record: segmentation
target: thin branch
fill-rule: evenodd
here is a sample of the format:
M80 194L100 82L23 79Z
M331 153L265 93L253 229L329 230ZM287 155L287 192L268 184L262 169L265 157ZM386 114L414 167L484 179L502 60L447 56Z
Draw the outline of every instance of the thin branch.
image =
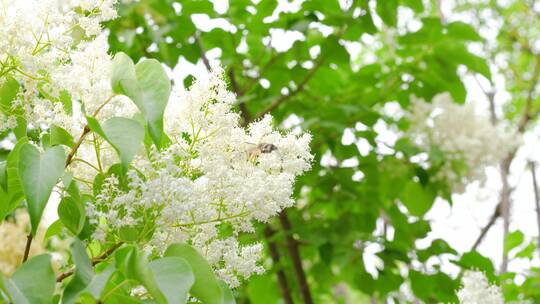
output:
M200 50L201 56L203 63L208 71L212 71L210 63L206 55L206 51L199 37L199 35L198 33L194 35L194 37L195 41Z
M503 188L501 194L501 214L503 218L503 244L506 245L506 238L509 232L511 207L510 193L511 191L508 179L509 169L516 153L514 150L501 164L501 177L503 184ZM528 123L538 114L538 110L532 115L532 105L534 93L540 72L540 57L538 57L535 66L529 89L527 93L527 97L522 117L518 124L518 132L522 134L525 130ZM503 248L503 256L501 266L501 273L506 273L508 266L508 254Z
M279 53L277 54L272 56L268 62L260 69L258 74L257 77L252 78L252 80L247 84L245 88L240 91L244 94L250 91L253 87L261 78L263 74L269 67L273 65L276 60L284 53Z
M525 128L529 121L537 115L539 110L537 110L533 113L531 113L532 104L534 97L535 90L537 85L540 74L540 57L537 57L535 66L531 80L530 86L527 93L527 97L525 102L525 106L522 117L519 123L518 128L519 132L524 132Z
M26 242L24 254L22 262L24 263L28 259L30 250L33 237L32 233L30 232L27 236L27 242Z
M534 195L537 216L538 234L539 234L538 239L538 245L539 255L540 253L540 196L537 179L536 176L536 165L533 161L529 161L532 178Z
M500 169L501 180L503 184L500 201L487 224L481 231L471 250L475 250L485 237L490 228L492 227L498 217L502 215L504 220L503 227L504 239L508 233L510 217L510 194L512 190L508 183L508 176L510 167L517 151L513 150L500 164L501 171ZM525 106L522 117L518 123L518 132L523 133L531 119L532 119L539 115L540 109L531 114L532 104L534 93L540 72L540 58L536 62L535 68L528 92ZM484 89L474 74L474 79L477 81L479 86L486 96L489 102L490 106L491 121L494 126L497 122L497 119L495 111L494 92ZM503 253L503 261L500 269L504 272L507 266L507 255Z
M302 81L298 85L294 90L289 93L280 96L276 99L265 109L261 112L255 116L255 119L260 118L267 114L271 112L278 107L284 102L292 97L293 97L304 90L305 86L309 81L316 73L321 66L322 66L326 59L322 54L312 68L308 72ZM336 34L338 41L345 32L347 28L345 27L341 27Z
M231 67L228 72L229 78L230 79L232 88L235 93L237 97L239 97L243 96L243 94L239 87L239 85L236 79L236 78L233 67ZM239 103L240 114L244 122L247 122L251 120L251 116L244 101Z
M479 87L484 94L488 100L490 108L490 120L493 125L495 125L496 124L498 119L496 115L494 99L495 95L493 88L489 90L484 88L479 79L478 78L477 74L474 73L473 76Z
M471 251L476 250L487 234L487 233L490 229L495 223L497 219L500 215L500 209L501 205L500 203L496 206L495 210L490 218L490 219L486 225L481 230L479 235L476 240L471 249Z
M85 138L91 131L87 124L84 128L82 133L78 140L73 147L66 158L65 167L66 169L72 162L74 157ZM23 263L28 259L29 252L33 238L31 233L27 236L27 240L23 259ZM110 102L117 94L113 94L102 104L96 109L92 115L94 117L96 117L104 106Z
M502 184L501 197L501 215L503 218L503 244L507 243L506 242L506 237L509 233L511 212L511 200L510 195L512 190L511 189L508 181L508 177L511 164L514 158L515 153L513 153L503 160L500 166ZM507 252L503 249L503 256L501 266L501 273L505 273L507 271L508 263L508 256Z
M297 279L299 286L300 291L305 304L313 304L313 301L310 290L303 267L301 258L299 253L298 242L293 238L291 225L285 209L279 215L279 217L281 224L286 236L287 248L291 257L293 264L294 269Z
M81 135L69 153L66 159L65 167L68 167L71 163L72 162L74 157L85 138L90 132L91 131L88 125L86 125L83 130L82 134ZM96 117L106 104L107 105L116 95L117 94L113 94L108 98L96 109L92 115L92 117Z
M267 225L265 228L264 233L268 243L268 247L276 272L279 287L285 304L294 304L289 286L287 280L285 273L282 268L280 264L280 256L276 244L272 240L272 238L275 233L275 231Z
M92 259L92 266L94 266L103 261L107 259L113 252L124 244L123 242L119 242L110 248L100 255ZM75 269L71 269L61 274L56 278L56 282L61 282L65 279L75 273Z
M71 163L72 162L74 157L85 138L90 132L91 131L88 125L86 125L83 130L82 134L81 135L69 153L66 159L65 166L66 167L68 167Z
M256 118L259 118L271 112L278 107L284 102L292 97L293 97L304 90L305 86L309 81L315 74L320 67L321 67L325 60L325 58L321 57L309 71L304 78L298 85L294 90L289 93L280 96L271 103L268 107L258 114L257 113Z

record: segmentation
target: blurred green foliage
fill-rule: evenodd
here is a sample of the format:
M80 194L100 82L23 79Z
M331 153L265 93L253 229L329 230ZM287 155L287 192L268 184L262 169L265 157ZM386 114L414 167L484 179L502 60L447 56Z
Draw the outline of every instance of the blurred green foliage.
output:
M489 9L513 26L503 26L496 47L488 48L482 57L469 51L470 42L486 48L485 40L478 32L482 19L475 19L473 23L446 22L433 1L409 0L351 0L306 0L296 10L277 13L278 1L229 0L227 10L217 12L210 1L144 0L119 6L119 18L107 24L112 52L126 52L135 62L142 57L159 59L173 69L182 58L194 64L201 58L208 68L208 51L219 49L218 59L228 75L231 88L238 96L238 105L245 123L257 119L270 111L279 124L293 114L302 119L300 126L314 135L312 147L315 158L313 169L298 181L296 194L304 202L297 208L291 208L276 221L260 227L255 238L262 239L266 228L266 242L274 246L275 252L267 252L275 261L269 271L248 281L234 293L239 303L280 303L284 297L283 284L275 274L282 272L294 303L309 303L309 294L315 303L353 303L387 301L406 302L405 294L427 303L457 302L455 291L460 287L460 280L440 269L450 261L463 269L478 269L486 272L490 280L506 282L504 290L508 300L530 299L540 302L540 277L536 267L521 287L513 283L514 272L497 277L493 263L475 251L460 255L443 240L434 240L426 249L417 243L431 232L430 223L423 218L438 196L451 202L450 192L446 185L433 181L434 169L426 170L408 158L416 153L406 139L400 139L384 153L378 147L381 143L375 124L382 121L392 128L403 130L408 126L404 120L383 114L384 105L395 100L406 109L411 95L429 100L438 93L449 92L458 104L465 101L466 91L462 76L465 71L491 79L491 66L497 54L508 54L510 66L502 70L514 100L504 111L511 121L516 121L524 107L530 82L523 76L537 58L528 44L529 53L513 51L516 43L527 43L538 31L520 28L531 9L517 0L514 6L501 8L487 0L486 6L458 2L462 11ZM360 154L355 144L342 144L342 134L347 129L370 144L369 152ZM193 17L200 14L227 22L230 28L197 28ZM377 249L375 254L380 260L377 278L366 270L364 255L368 247ZM272 47L280 32L293 33L299 37L290 48L282 51ZM295 250L299 251L307 282L298 279L298 262L293 255ZM534 247L524 245L516 257L532 259ZM524 241L512 233L508 252ZM321 165L322 156L329 153L336 160L332 165ZM357 159L354 166L342 166L347 159ZM346 49L358 48L358 56L354 57ZM188 76L183 82L187 87L194 77ZM363 172L360 180L353 178L358 171ZM366 128L354 128L359 121ZM434 161L441 156L431 155Z

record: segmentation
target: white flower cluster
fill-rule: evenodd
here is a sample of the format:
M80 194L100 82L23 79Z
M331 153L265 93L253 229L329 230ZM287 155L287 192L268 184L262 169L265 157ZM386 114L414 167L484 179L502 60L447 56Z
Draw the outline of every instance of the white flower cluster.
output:
M496 165L519 145L519 137L513 132L509 132L501 126L493 126L487 117L480 116L475 111L473 104L460 105L454 102L448 93L435 96L430 104L420 99L413 99L412 109L407 115L411 124L409 134L416 144L425 151L429 152L436 148L444 153L444 161L438 173L438 178L446 181L453 192L462 193L469 182L485 180L485 167Z
M148 158L139 156L134 163L135 170L129 171L129 190L123 191L114 177L108 178L94 208L90 211L97 227L96 236L101 238L117 231L122 235L126 227L136 228L140 238L146 238L145 234L152 235L146 244L149 251L161 252L172 242L189 242L202 253L215 268L220 277L234 287L239 285L239 278L264 271L257 263L262 251L262 244L241 245L236 236L243 232L253 232L253 220L265 222L284 208L294 205L294 201L291 197L295 178L309 168L312 157L309 151L310 135L283 134L272 129L272 120L269 115L243 129L239 124L239 115L231 110L236 97L227 90L220 70L216 70L211 76L209 81L196 81L189 91L178 94L178 98L172 98L166 113L165 128L172 142L170 146L162 151L153 151ZM267 150L261 149L261 144L266 144ZM138 172L144 172L144 178Z
M81 115L75 116L71 114L81 105L89 112L98 107L111 93L109 81L110 77L111 59L107 53L108 45L101 28L101 22L117 17L114 8L115 0L0 0L0 77L13 76L24 89L19 90L19 94L11 109L2 109L9 114L17 108L22 109L26 119L35 126L47 127L54 123L69 130L81 130L83 123ZM9 122L9 127L13 127L15 123L14 119L5 114L0 115L0 120Z
M458 291L458 297L461 304L504 304L504 300L500 288L495 285L490 285L487 279L483 273L478 271L466 271L462 278L463 285L462 289Z

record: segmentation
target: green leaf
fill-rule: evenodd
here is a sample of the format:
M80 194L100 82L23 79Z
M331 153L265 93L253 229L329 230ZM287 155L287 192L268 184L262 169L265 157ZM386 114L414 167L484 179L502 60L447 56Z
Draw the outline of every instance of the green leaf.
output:
M34 146L27 143L21 147L19 159L19 172L23 188L28 205L28 210L30 217L32 235L35 235L43 212L53 188L56 184L59 178L63 175L66 157L63 149L60 145L48 149L42 153Z
M185 303L187 299L188 293L194 283L195 279L190 265L182 258L172 256L174 257L166 257L152 261L149 266L155 277L157 284L167 300L167 303Z
M117 253L116 258L119 269L123 272L127 279L132 279L141 283L152 296L157 303L167 303L167 299L160 289L152 271L148 263L145 258L136 247L128 247L125 249Z
M490 69L489 67L484 59L469 52L463 43L444 43L435 46L435 52L438 58L446 62L450 62L453 64L461 64L466 66L469 70L480 73L488 79L492 78L491 77Z
M7 161L0 161L0 188L4 189L3 190L7 191Z
M14 304L50 304L55 290L55 275L52 268L50 255L46 254L42 254L34 257L25 262L13 275L10 279L3 278L3 289L10 297Z
M53 236L58 235L61 233L63 225L61 220L57 220L54 222L47 228L44 238L45 241L49 239L49 238Z
M120 117L115 117L108 119L101 127L97 120L91 117L87 117L88 124L91 130L99 135L109 142L118 153L125 171L134 157L139 150L144 140L144 128L136 121L131 119Z
M231 290L227 284L224 281L220 280L218 281L222 291L223 295L223 304L235 304L236 302L233 294Z
M19 139L17 143L13 149L10 153L7 158L6 164L7 184L7 190L9 198L9 203L7 213L8 213L16 209L24 197L21 181L19 175L19 154L21 149L28 141L26 137Z
M215 276L214 272L204 257L203 257L192 247L184 243L182 244L174 244L168 247L168 248L164 254L165 257L175 256L183 258L191 265L195 278L195 282L192 287L190 293L204 303L223 303L223 293L219 283Z
M481 41L482 39L480 36L472 26L468 24L458 21L454 21L456 22L452 22L447 25L448 35L456 39L466 40L473 41Z
M414 270L410 270L409 273L411 288L415 295L421 299L428 301L429 297L433 291L435 282L431 276L422 273Z
M71 245L72 253L72 258L76 267L73 277L66 287L63 294L62 299L62 304L68 304L75 303L79 296L86 288L90 283L94 275L91 261L87 254L84 246L80 240L76 239Z
M111 84L113 92L119 94L123 94L129 97L128 93L135 94L133 90L137 90L137 81L135 69L135 66L131 58L124 53L120 52L114 56L112 65L112 69Z
M7 192L1 187L0 188L0 223L3 221L6 216L8 212L9 204L9 196Z
M58 100L63 106L64 110L68 113L67 114L71 115L73 111L72 100L72 99L68 91L64 90L62 90L59 95Z
M403 0L403 5L404 5L411 8L414 12L419 13L423 12L424 8L423 1L421 0Z
M99 299L109 279L115 270L114 265L110 265L104 269L101 273L96 274L83 292L91 295L95 299Z
M163 131L163 115L168 102L171 89L171 84L169 79L161 64L156 60L149 59L141 62L136 65L136 71L141 93L140 100L134 100L134 101L147 120L151 136L157 147L161 147L161 143Z
M64 145L71 148L75 144L72 135L69 133L64 129L55 125L53 125L50 129L49 131L50 135L50 144L51 146L60 145Z
M376 12L383 21L386 24L390 26L396 26L397 22L397 15L398 1L396 0L377 0L376 7Z
M533 241L531 241L528 245L517 253L516 252L515 258L527 258L531 260L533 259L533 255L537 247L536 243Z
M420 262L425 262L432 256L434 256L444 254L450 254L454 255L458 253L445 241L441 239L435 239L428 248L421 250L417 250L417 255Z
M491 260L483 256L476 251L469 251L471 252L464 253L461 258L457 263L459 265L467 269L474 269L479 270L485 273L489 280L494 280L495 276L494 270L495 269Z
M409 181L405 186L400 196L402 202L407 208L412 215L418 216L422 216L432 207L435 197L433 193L427 189L423 188L419 183L413 181Z
M70 197L63 197L58 207L58 215L64 226L70 230L74 235L78 235L83 229L86 217L84 204Z
M15 98L19 90L20 86L16 79L10 76L7 76L0 86L0 111L7 114L11 114L12 110L12 102Z
M111 84L114 92L128 96L132 100L143 114L148 125L152 139L158 148L161 147L163 132L163 116L169 97L171 89L171 83L165 71L162 66L157 60L151 59L144 60L140 62L135 66L129 57L122 53L118 53L113 60L113 68Z
M507 253L518 246L523 243L524 239L524 235L521 231L517 230L507 235L505 241L504 245L504 249L505 253Z

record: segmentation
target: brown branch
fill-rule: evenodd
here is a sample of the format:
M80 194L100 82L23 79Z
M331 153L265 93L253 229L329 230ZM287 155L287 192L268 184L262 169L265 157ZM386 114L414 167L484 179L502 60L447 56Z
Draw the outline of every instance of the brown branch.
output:
M33 237L32 233L30 232L27 236L27 241L25 247L25 249L22 262L26 262L29 256L29 254Z
M325 60L325 58L321 57L309 71L304 78L298 85L296 88L289 93L280 96L276 99L266 108L261 112L256 115L256 118L259 118L271 112L278 107L284 102L292 97L293 97L304 90L305 86L309 81L315 74L320 67L321 67Z
M503 183L503 188L501 194L501 214L503 218L503 245L505 246L506 242L506 238L509 232L510 225L511 207L510 192L512 191L509 184L508 179L509 170L512 162L517 151L515 149L501 164L501 179ZM518 124L518 132L523 134L529 122L538 114L538 109L533 115L532 110L533 97L540 72L540 57L537 58L529 89L527 93L527 97L524 108L522 117ZM501 273L506 273L508 266L508 254L503 248L503 256L501 266Z
M473 77L481 90L489 101L490 119L490 123L491 121L492 125L496 125L498 119L497 119L494 100L495 94L493 87L493 85L491 89L485 89L479 80L477 76L477 74L473 74Z
M65 169L69 166L73 160L74 157L82 143L85 137L90 133L90 129L87 124L84 128L82 133L78 140L72 148L67 157L65 164ZM27 241L25 246L25 250L23 258L23 264L28 258L30 249L33 238L31 232L27 237ZM110 102L117 94L113 94L102 104L96 109L92 115L94 117L96 117L104 106Z
M261 78L263 74L269 67L273 65L276 60L284 53L279 53L277 54L272 56L268 62L261 68L257 76L257 77L252 78L252 80L247 84L245 88L240 91L244 94L250 91L253 87Z
M501 205L501 215L503 218L503 244L507 243L506 242L506 236L508 235L509 231L511 211L511 200L510 195L512 190L509 185L508 178L510 166L515 156L515 151L502 161L500 167L502 185L500 205ZM505 273L507 271L508 261L508 257L507 253L503 248L503 256L501 266L501 273Z
M100 255L92 259L92 266L94 266L103 261L113 253L113 252L124 244L123 242L119 242L110 248ZM71 269L61 274L56 278L56 282L61 282L65 279L75 273L75 269Z
M537 115L538 115L538 110L531 114L531 110L534 97L534 93L537 85L540 74L540 57L537 57L535 66L531 80L530 86L527 93L527 97L525 102L525 106L522 117L519 123L518 127L518 131L521 133L524 131L529 121Z
M540 254L540 194L538 188L538 184L536 176L536 165L533 161L529 161L532 178L534 195L536 211L537 215L537 221L539 237L538 238L538 248Z
M495 223L497 219L500 215L500 209L501 205L500 203L496 206L495 210L490 218L490 219L486 225L481 230L479 235L476 240L471 249L471 251L476 250L485 237L487 233L490 229Z
M85 138L90 132L91 131L88 125L86 125L83 130L82 134L81 135L69 153L66 159L65 166L66 167L68 167L71 163L74 157Z
M231 67L228 72L229 78L230 79L232 88L235 93L237 97L239 97L243 96L243 94L239 87L233 68ZM243 122L247 122L251 120L251 116L245 102L240 102L238 105L240 110L240 114L242 118Z
M315 62L314 66L310 69L302 81L300 82L296 88L289 93L280 96L276 99L265 109L261 112L256 115L255 118L256 119L260 118L267 114L271 112L278 107L284 102L292 97L293 97L304 90L305 86L323 64L326 58L322 54L319 59ZM347 28L345 27L340 28L336 34L338 41L345 32Z
M206 55L206 51L202 43L199 38L199 34L195 34L194 37L196 43L200 50L201 56L203 63L208 71L211 71L212 69L209 61Z
M275 233L275 231L267 225L265 228L264 233L267 240L270 253L275 268L279 287L285 304L292 304L294 303L292 298L290 289L287 280L285 273L282 268L280 264L280 257L279 252L275 243L271 239Z
M66 159L65 167L67 168L71 163L72 162L74 157L85 138L90 132L91 131L88 125L85 125L85 126L81 135L69 153ZM107 105L116 95L117 94L113 94L108 98L93 112L92 117L96 117L106 104Z
M313 301L310 290L303 267L301 258L299 253L298 242L293 238L291 225L285 209L279 215L279 217L281 224L286 236L287 248L291 257L293 264L294 269L297 279L299 286L300 291L305 304L313 304Z
M508 183L508 176L510 167L517 151L515 149L500 163L500 169L501 180L503 184L500 201L487 224L481 231L471 250L475 250L482 241L499 216L503 215L503 238L505 239L509 231L510 211L510 194L512 190ZM532 104L534 93L540 72L540 57L536 62L535 68L528 92L524 110L521 118L518 124L518 131L521 135L525 130L529 122L539 114L539 110L531 113ZM497 122L497 118L495 113L494 92L485 90L475 76L475 79L488 100L490 105L491 121L494 126ZM501 266L501 271L505 273L508 262L508 258L507 255L503 253L503 260Z

